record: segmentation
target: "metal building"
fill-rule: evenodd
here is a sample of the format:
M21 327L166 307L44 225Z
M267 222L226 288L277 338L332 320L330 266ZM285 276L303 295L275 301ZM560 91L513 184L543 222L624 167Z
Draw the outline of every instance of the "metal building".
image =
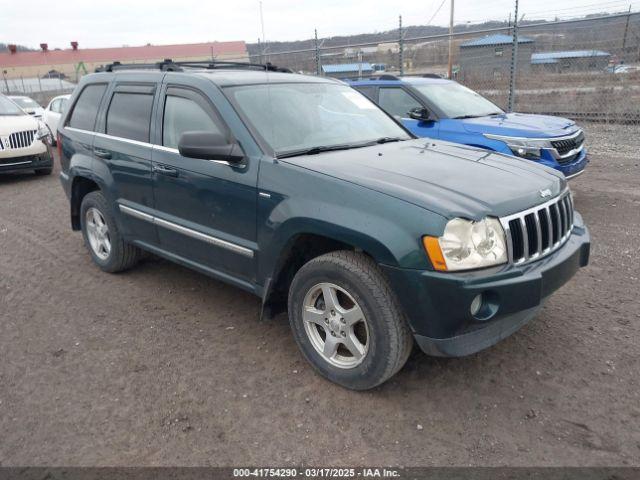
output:
M459 77L467 79L477 77L485 78L490 77L497 79L508 77L512 53L513 36L504 34L495 34L470 40L461 44L459 58L460 72ZM518 37L517 66L519 72L526 74L530 68L530 61L533 49L534 40L526 37Z
M558 73L594 70L603 70L608 66L611 55L609 52L597 50L576 50L572 51L543 52L531 54L531 63L533 71L541 71Z

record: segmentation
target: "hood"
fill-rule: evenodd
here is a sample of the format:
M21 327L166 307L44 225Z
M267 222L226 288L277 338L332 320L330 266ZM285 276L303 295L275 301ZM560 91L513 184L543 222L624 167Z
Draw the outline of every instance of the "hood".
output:
M418 139L370 147L288 158L281 161L341 179L412 203L449 218L456 217L479 219L485 216L503 216L529 208L549 200L541 195L542 190L550 190L554 197L566 188L566 181L560 173L532 162L462 145L424 139Z
M481 134L485 133L509 136L518 136L534 138L543 138L568 135L574 132L578 129L574 121L565 118L552 116L515 113L507 113L509 114L495 115L461 120L464 129L469 132Z
M24 108L23 110L29 114L30 115L37 117L41 117L44 113L44 109L41 107L36 107L32 108Z
M14 116L8 115L0 115L0 135L5 136L15 132L30 130L38 130L38 121L31 115L26 114L24 115L18 115Z

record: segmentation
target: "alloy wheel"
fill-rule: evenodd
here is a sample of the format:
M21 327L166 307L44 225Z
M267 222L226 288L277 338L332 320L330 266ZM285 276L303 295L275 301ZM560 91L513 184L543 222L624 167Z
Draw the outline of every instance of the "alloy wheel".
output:
M305 296L303 304L303 312L302 316L306 333L314 348L323 359L332 365L340 368L349 369L358 366L366 357L369 345L369 330L363 310L349 293L343 287L330 283L319 283L311 288Z

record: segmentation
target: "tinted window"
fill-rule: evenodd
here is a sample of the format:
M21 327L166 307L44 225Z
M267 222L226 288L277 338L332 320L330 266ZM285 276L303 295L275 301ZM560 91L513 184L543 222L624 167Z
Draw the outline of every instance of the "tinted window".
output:
M61 101L62 100L59 99L55 100L51 103L50 110L53 112L59 113L60 111L60 107Z
M212 118L212 112L208 113L206 109L194 100L178 96L168 95L166 98L163 125L163 145L172 148L177 148L181 134L188 131L203 131L219 133L224 133Z
M116 92L113 96L107 113L106 126L106 134L144 142L149 142L149 136L153 95L149 94L120 92Z
M93 131L96 118L100 103L107 86L106 84L95 84L85 87L77 101L70 119L68 125L75 128Z
M409 118L409 111L415 108L422 107L420 103L404 90L400 88L380 88L379 95L379 102L380 106L393 116L404 118Z

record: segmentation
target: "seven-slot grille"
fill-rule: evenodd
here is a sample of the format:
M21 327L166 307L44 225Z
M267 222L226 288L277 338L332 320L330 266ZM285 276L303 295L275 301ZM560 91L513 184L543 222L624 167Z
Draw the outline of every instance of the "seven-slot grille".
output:
M509 259L510 263L519 264L536 259L555 251L567 241L573 228L574 217L573 204L570 192L566 191L561 195L548 202L525 211L500 218L506 234Z
M562 156L566 155L573 150L580 148L584 141L584 134L582 130L578 134L570 138L565 138L558 140L551 140L552 147L556 149L558 153Z
M25 131L17 132L12 133L9 138L10 142L11 149L26 148L30 146L33 142L36 131L34 130Z

